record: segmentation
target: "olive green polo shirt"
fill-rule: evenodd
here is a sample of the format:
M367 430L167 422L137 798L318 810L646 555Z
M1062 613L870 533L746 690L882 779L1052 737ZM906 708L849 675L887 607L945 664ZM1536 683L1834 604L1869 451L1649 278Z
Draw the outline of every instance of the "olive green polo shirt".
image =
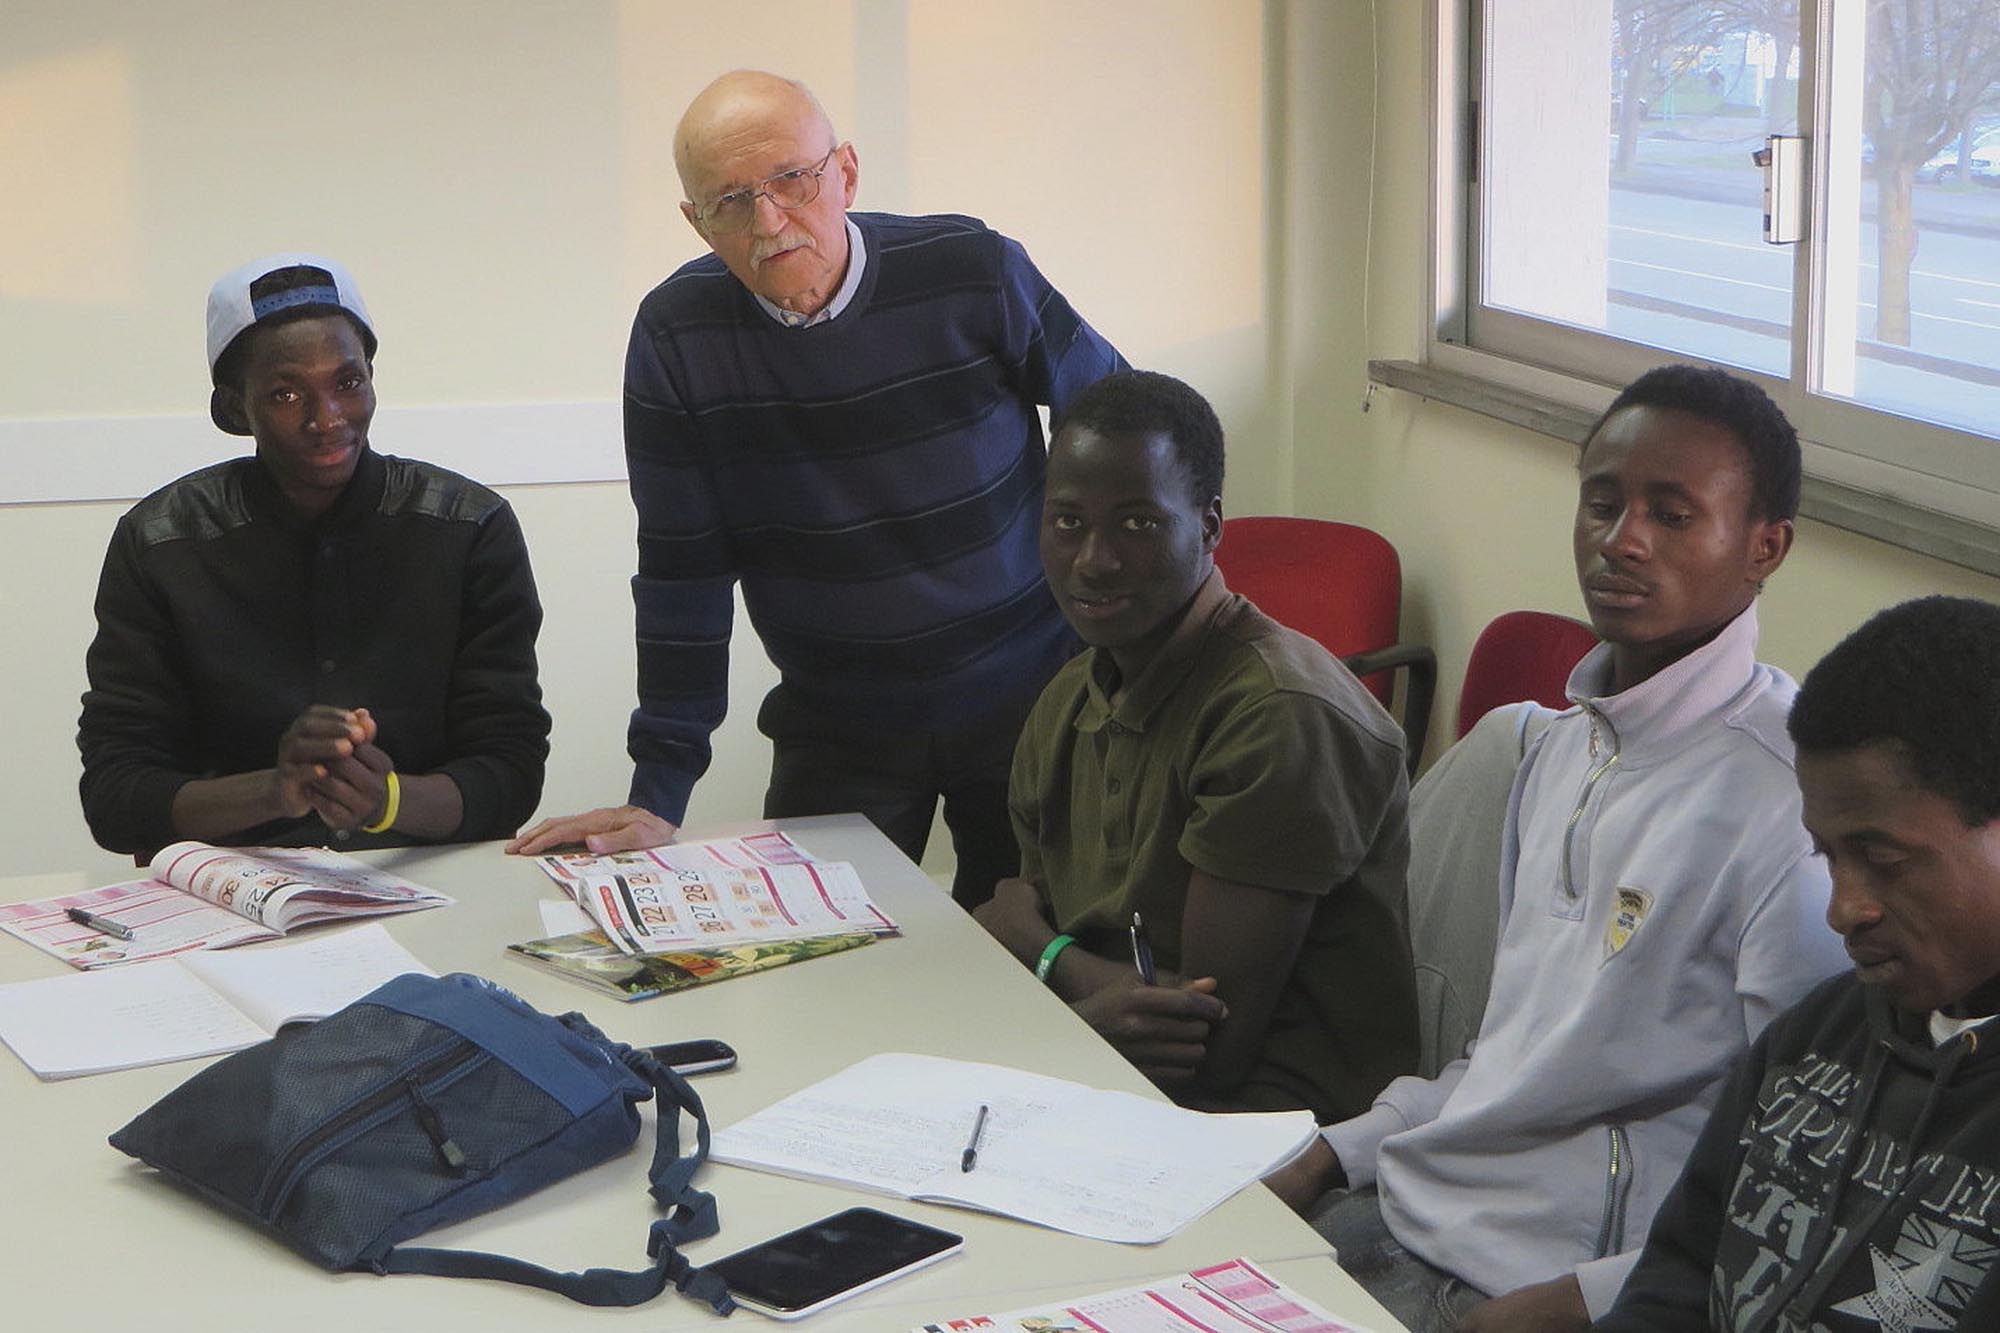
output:
M1311 1108L1323 1123L1361 1113L1391 1077L1414 1070L1418 1052L1415 994L1405 908L1407 779L1401 730L1363 686L1322 646L1272 620L1225 586L1218 572L1204 583L1166 644L1122 694L1111 655L1092 648L1067 664L1044 690L1023 730L1011 772L1010 807L1022 851L1022 875L1042 888L1057 928L1110 957L1124 951L1132 912L1143 913L1160 966L1181 970L1182 918L1191 866L1221 879L1317 898L1304 941L1247 1081L1225 1099L1235 1109Z

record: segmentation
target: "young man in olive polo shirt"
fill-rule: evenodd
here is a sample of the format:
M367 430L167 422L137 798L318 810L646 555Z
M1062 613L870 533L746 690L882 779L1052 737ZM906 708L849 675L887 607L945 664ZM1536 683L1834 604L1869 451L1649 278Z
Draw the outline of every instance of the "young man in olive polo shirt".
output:
M1404 741L1395 723L1342 665L1315 642L1277 624L1225 587L1212 559L1222 528L1223 433L1209 405L1189 386L1164 375L1126 371L1097 382L1068 406L1050 450L1039 550L1051 592L1088 649L1060 671L1038 700L1017 748L1009 795L1023 866L976 915L985 927L1178 1102L1213 1109L1311 1108L1322 1121L1352 1115L1417 1058L1415 1000L1403 902L1407 846ZM1135 915L1142 917L1158 969L1154 985L1140 980L1131 943Z

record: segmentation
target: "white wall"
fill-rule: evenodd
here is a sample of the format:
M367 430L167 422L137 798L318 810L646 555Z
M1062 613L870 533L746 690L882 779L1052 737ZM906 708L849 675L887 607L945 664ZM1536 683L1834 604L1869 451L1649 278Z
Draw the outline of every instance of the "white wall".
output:
M678 214L669 135L682 107L710 77L741 64L769 67L811 83L861 157L860 207L973 213L1023 240L1049 277L1133 360L1186 376L1212 396L1233 432L1232 507L1280 512L1289 502L1289 466L1266 417L1274 273L1266 243L1265 20L1259 6L1220 0L1009 0L795 0L776 6L600 0L358 0L333 8L290 0L187 0L144 6L105 0L8 0L0 16L0 542L7 635L0 658L16 725L0 798L0 845L18 873L73 867L94 857L76 805L74 728L96 571L112 522L133 495L242 446L205 425L200 311L212 278L250 256L295 245L339 255L359 278L380 328L378 449L431 457L501 483L526 526L548 617L542 641L543 682L556 726L544 811L622 800L629 775L622 739L634 692L629 597L633 518L616 470L615 405L624 339L639 295L700 247ZM757 813L769 754L751 723L771 668L740 624L733 656L732 712L689 814L695 824ZM521 478L576 478L571 484L505 485ZM29 504L50 494L107 501Z

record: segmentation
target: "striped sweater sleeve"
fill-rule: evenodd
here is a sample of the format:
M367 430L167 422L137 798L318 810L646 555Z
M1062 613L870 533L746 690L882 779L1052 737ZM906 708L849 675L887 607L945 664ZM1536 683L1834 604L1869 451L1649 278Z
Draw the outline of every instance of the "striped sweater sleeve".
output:
M628 730L628 750L635 764L630 801L676 823L682 822L691 790L711 760L710 736L726 712L728 660L735 573L712 482L696 447L697 424L668 375L644 314L634 325L626 365L624 424L629 483L639 519L637 571L633 580L637 638L638 702Z

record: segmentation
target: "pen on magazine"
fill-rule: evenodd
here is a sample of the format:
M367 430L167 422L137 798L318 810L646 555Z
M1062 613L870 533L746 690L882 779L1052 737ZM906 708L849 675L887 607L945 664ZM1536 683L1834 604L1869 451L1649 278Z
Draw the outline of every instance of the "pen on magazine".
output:
M982 1103L979 1108L966 1146L961 1155L961 1173L969 1172L974 1169L990 1112L990 1107Z
M1148 934L1140 913L1135 911L1132 916L1130 931L1132 953L1135 967L1142 981L1148 986L1157 984L1157 972Z
M134 932L128 927L119 923L77 907L66 908L66 914L70 920L96 931L129 942L135 939Z

